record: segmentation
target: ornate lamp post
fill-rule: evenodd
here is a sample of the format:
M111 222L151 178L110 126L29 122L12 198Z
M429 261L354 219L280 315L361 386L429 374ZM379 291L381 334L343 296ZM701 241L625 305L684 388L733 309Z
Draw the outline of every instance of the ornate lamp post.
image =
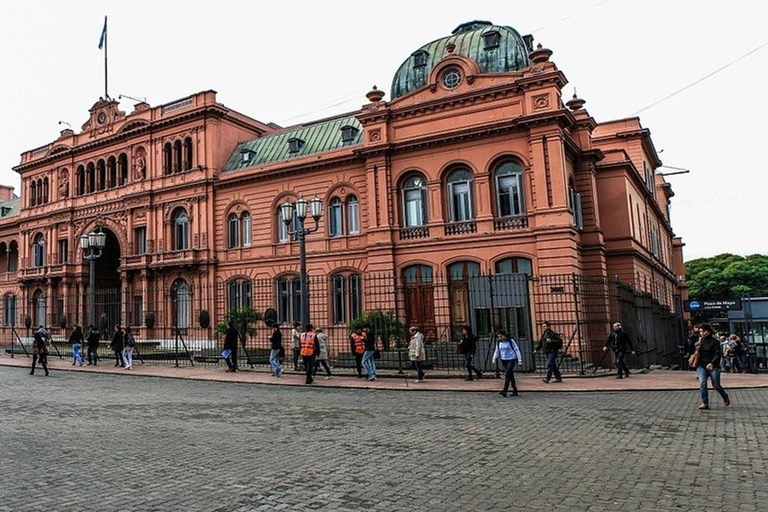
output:
M82 235L80 241L84 256L90 263L89 292L89 323L96 327L95 312L95 260L100 257L105 246L106 238L106 234L99 229L99 232L92 232L86 235Z
M306 265L306 236L318 230L323 207L321 199L316 196L308 202L302 196L294 203L287 201L280 206L283 219L286 225L287 233L297 239L300 245L300 284L301 318L302 328L310 323L308 279ZM309 212L315 223L314 227L305 227L304 223L308 212L309 205ZM293 225L294 214L298 222L298 226Z

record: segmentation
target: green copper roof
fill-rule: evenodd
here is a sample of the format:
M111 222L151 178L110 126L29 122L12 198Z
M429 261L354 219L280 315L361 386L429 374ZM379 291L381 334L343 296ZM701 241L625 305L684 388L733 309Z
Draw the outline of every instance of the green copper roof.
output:
M523 39L515 29L505 26L498 26L486 21L473 21L461 25L454 30L452 35L434 41L423 46L404 61L394 76L391 89L392 99L405 95L424 86L431 71L447 54L445 47L450 43L456 44L453 54L475 60L483 73L498 73L519 70L530 65L527 48ZM498 47L486 49L484 34L496 31L499 35ZM415 67L417 56L422 52L426 52L424 66Z
M264 165L337 149L361 144L362 136L362 128L358 120L352 114L332 119L286 129L280 132L247 141L239 144L224 166L223 171L230 171ZM346 141L342 140L342 130L346 126L354 129L349 134L352 140Z
M4 201L0 201L0 220L4 218L15 217L20 214L21 204L21 199L14 194L13 198L9 200Z

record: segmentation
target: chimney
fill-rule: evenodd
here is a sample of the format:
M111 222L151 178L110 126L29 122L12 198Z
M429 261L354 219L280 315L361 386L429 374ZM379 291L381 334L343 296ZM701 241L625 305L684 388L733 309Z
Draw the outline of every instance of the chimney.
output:
M6 201L10 200L14 198L14 193L13 195L14 187L11 186L0 185L0 201Z

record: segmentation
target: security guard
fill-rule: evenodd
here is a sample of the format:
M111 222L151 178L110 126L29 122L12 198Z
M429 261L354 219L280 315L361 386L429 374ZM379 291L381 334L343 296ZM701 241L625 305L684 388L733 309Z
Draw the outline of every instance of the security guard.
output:
M361 328L358 327L350 336L350 348L353 355L354 355L357 373L357 378L362 378L362 358L365 351L365 345L366 335Z
M307 323L305 332L301 334L300 341L300 354L302 358L306 372L306 379L305 384L309 385L313 383L313 374L315 356L319 353L319 346L316 334L312 325Z

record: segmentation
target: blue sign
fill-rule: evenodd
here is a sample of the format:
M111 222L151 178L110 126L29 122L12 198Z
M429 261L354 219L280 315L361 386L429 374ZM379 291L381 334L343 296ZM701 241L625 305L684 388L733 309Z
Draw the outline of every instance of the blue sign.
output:
M742 309L742 303L741 299L714 299L712 300L689 300L684 302L684 309L689 312L698 311L717 311L740 310Z
M700 310L701 306L701 305L698 301L692 300L694 301L689 301L688 308L691 311L696 311Z

